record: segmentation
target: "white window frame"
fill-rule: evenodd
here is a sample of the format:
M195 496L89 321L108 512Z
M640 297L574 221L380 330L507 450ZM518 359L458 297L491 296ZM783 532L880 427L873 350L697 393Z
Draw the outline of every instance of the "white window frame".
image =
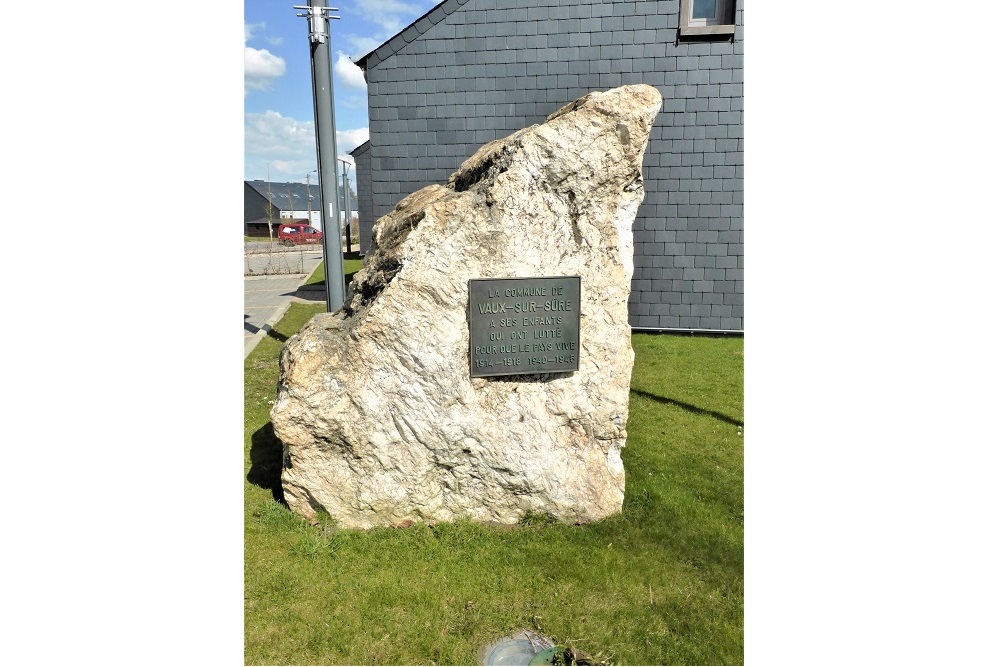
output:
M680 9L679 32L681 36L690 36L733 35L735 31L735 0L716 0L716 16L712 19L696 19L692 18L693 8L693 0L680 0Z

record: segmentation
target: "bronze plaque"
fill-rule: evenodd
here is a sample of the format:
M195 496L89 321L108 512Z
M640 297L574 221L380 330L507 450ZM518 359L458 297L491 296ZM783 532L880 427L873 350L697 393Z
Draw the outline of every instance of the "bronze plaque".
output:
M473 279L469 281L469 299L470 369L472 377L577 371L579 367L580 342L579 338L581 282L580 276L487 279Z

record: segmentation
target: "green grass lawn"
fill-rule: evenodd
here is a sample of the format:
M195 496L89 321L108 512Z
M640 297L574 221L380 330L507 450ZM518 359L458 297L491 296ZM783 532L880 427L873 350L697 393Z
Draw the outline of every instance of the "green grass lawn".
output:
M349 284L355 273L362 267L363 261L356 253L345 254L343 261L345 277L345 281ZM325 284L324 267L324 262L321 261L309 278L305 281L304 285Z
M340 530L322 521L315 527L274 501L273 487L280 471L280 448L269 425L269 411L276 394L277 358L283 342L324 306L293 303L285 317L245 360L245 664L479 664L481 648L521 628L532 629L608 664L743 664L743 339L637 334L632 337L636 356L632 382L627 447L622 451L626 472L625 502L622 514L585 526L562 525L534 516L515 528L488 527L466 522L400 529Z

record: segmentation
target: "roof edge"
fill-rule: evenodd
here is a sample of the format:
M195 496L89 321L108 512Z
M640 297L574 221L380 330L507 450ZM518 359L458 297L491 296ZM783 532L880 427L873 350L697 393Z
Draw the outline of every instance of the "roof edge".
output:
M364 142L351 151L348 152L349 155L355 156L355 152L356 153L365 149L370 148L370 139Z
M382 44L353 62L363 70L367 70L369 59L375 58L375 64L382 61L402 48L412 40L404 40L403 35L423 22L425 26L423 30L415 28L421 35L453 12L466 4L470 0L443 0L387 40Z

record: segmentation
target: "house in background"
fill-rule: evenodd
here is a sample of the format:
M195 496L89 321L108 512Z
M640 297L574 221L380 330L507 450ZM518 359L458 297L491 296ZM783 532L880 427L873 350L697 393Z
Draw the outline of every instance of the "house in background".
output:
M637 329L743 333L743 0L446 0L357 62L368 81L370 141L356 156L362 202L370 196L370 209L361 208L362 251L369 250L372 221L390 212L401 198L431 183L441 183L483 144L544 120L552 112L591 91L644 82L659 89L664 102L653 128L642 171L646 195L634 222L634 273L629 308L629 323Z
M245 181L245 236L268 238L268 216L267 207L269 200L273 207L272 217L275 223L281 220L303 222L307 222L318 229L322 229L321 203L321 193L317 184L295 183L278 183L259 180ZM357 198L352 191L352 222L357 216L357 211L353 209ZM340 210L340 218L342 227L345 219L344 211ZM343 209L342 202L338 208Z
M372 202L370 141L366 141L349 153L355 160L355 166L358 194L356 199L358 212L358 227L360 250L362 255L367 254L370 249L373 228L373 224L375 219Z

